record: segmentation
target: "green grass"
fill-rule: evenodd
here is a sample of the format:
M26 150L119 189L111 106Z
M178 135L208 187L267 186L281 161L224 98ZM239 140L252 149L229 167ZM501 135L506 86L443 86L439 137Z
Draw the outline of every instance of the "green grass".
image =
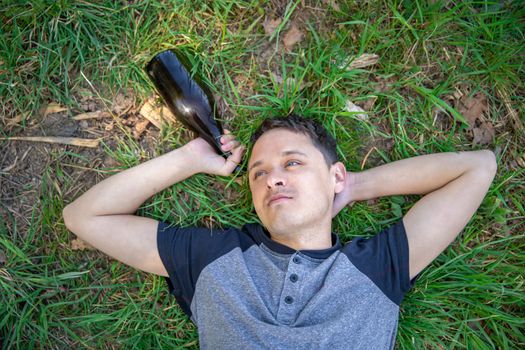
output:
M486 93L497 135L487 147L496 151L500 171L480 208L456 242L425 270L403 304L396 346L401 349L516 349L524 347L524 269L525 169L514 162L525 154L525 131L516 128L498 92L505 89L523 124L524 86L523 50L525 10L519 1L402 1L338 2L339 12L318 1L308 1L309 11L298 0L283 4L283 24L270 39L264 35L262 23L276 1L105 1L89 2L40 0L31 2L5 1L0 5L0 126L19 114L25 115L19 128L1 130L5 135L21 133L32 120L38 122L37 112L46 101L58 102L79 112L78 90L93 85L106 105L111 107L115 93L131 88L141 102L154 92L142 68L155 52L176 45L190 53L196 70L229 105L223 121L245 142L263 118L295 111L320 120L337 137L341 156L350 171L360 171L364 155L375 146L363 168L422 154L483 148L466 137L464 117L446 101L457 90ZM7 260L0 268L0 341L3 349L60 348L118 348L133 349L198 347L197 332L167 292L163 279L133 270L92 251L72 251L69 244L73 237L63 224L61 209L86 189L72 178L70 163L91 168L91 160L82 156L79 148L53 146L47 170L36 190L39 199L34 204L28 230L21 232L14 218L0 224L0 248ZM140 214L184 225L238 226L256 220L245 181L198 175L155 196L141 208ZM371 235L395 221L415 202L416 196L398 196L371 203L357 203L334 219L334 228L345 242L358 235ZM113 148L108 138L102 150L120 162L118 169L127 168L185 142L178 128L167 128L159 134L155 150L146 150L122 129ZM287 53L279 40L286 34L287 22L294 21L301 17L306 38ZM376 66L351 70L337 68L339 62L362 53L375 53L381 57ZM358 103L377 97L366 121L343 110L346 98ZM437 106L447 111L451 126L440 129L433 119ZM95 166L98 180L114 171ZM277 82L271 72L281 75L284 83ZM389 81L390 89L384 90L382 81Z

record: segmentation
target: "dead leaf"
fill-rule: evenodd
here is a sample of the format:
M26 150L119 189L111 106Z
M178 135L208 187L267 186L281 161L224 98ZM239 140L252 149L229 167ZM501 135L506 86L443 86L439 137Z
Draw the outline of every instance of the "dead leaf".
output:
M176 117L170 110L167 106L163 105L162 105L157 109L159 110L159 114L164 121L169 122L175 123L177 122L177 118Z
M377 82L377 84L375 84L374 89L378 92L387 92L391 90L392 90L393 86L396 82L396 80L394 77L386 78L378 76L377 77L373 77L373 80Z
M433 121L432 125L436 127L436 128L440 130L447 131L452 127L452 123L453 119L450 116L445 109L439 106L434 106L432 110L433 120Z
M86 242L78 238L71 241L71 249L74 250L80 250L82 251L87 249L88 250L94 250L94 248Z
M91 111L95 111L100 108L98 105L97 100L97 96L93 95L91 90L81 88L77 90L77 95L79 95L80 104L79 105L82 110L90 112Z
M65 111L67 111L67 107L62 106L56 103L51 103L46 106L46 107L43 114L44 116L45 117L49 115L50 114L57 113Z
M149 123L150 123L148 119L144 119L137 122L136 122L135 126L135 130L133 131L133 135L135 139L139 139L141 134L143 133Z
M473 136L474 134L473 143L475 144L486 145L491 143L495 135L495 132L491 122L482 122L479 127L475 127L473 130Z
M363 106L363 109L366 111L368 111L372 110L375 103L378 97L376 96L372 96L366 100Z
M264 30L266 35L269 36L271 36L282 22L282 20L281 18L273 19L266 17L264 22L263 23Z
M456 102L456 107L459 112L464 116L470 127L470 128L474 128L476 125L476 121L478 118L481 122L484 119L483 114L484 112L488 112L489 109L486 95L482 93L478 93L470 98L464 95Z
M355 69L362 68L373 65L377 63L379 59L379 55L365 53L357 57L345 59L339 66L340 69L344 69L349 70Z
M124 125L132 127L135 125L138 119L138 117L137 116L132 114L133 115L126 115L121 121L122 125Z
M164 106L158 107L154 104L155 100L153 97L145 102L141 109L139 113L145 118L158 128L161 129L163 122L175 122L176 118L175 117L168 108Z
M98 111L82 113L74 116L71 118L74 120L79 120L94 119L110 117L112 115L108 112L102 111L98 110Z
M453 96L461 98L455 99L455 107L465 118L469 126L467 131L472 133L474 144L486 145L491 143L495 136L495 131L492 123L486 119L484 114L489 111L489 107L487 97L484 93L480 92L471 97L459 91Z
M234 82L237 86L242 86L243 88L238 92L242 95L250 95L250 96L254 94L254 81L251 79L246 75L242 74L237 74L239 75L234 76L233 80Z
M119 93L115 96L113 106L112 106L114 113L118 116L120 116L128 112L133 106L135 102L135 98L132 92L133 91L127 91L125 95L124 93Z
M356 105L352 102L350 100L346 100L345 102L345 106L344 110L348 112L354 113L355 116L359 119L364 121L368 119L368 115L366 113L362 113L360 112L365 112L362 108Z
M290 52L294 45L302 40L304 35L303 34L295 24L292 24L292 25L283 38L283 43L285 47Z
M115 168L121 165L119 161L113 158L108 155L106 155L103 160L103 165L106 167L111 168Z
M22 120L26 119L28 113L21 113L12 118L7 119L6 126L9 127L18 125Z

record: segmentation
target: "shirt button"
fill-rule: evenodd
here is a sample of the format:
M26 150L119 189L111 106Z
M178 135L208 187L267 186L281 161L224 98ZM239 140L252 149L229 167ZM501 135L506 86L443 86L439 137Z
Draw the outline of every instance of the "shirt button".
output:
M292 260L295 264L300 264L300 260L299 257L295 256Z
M296 274L291 274L290 277L289 276L291 282L295 283L298 279L298 275Z
M286 296L284 300L285 302L285 303L289 304L293 303L294 299L290 296Z

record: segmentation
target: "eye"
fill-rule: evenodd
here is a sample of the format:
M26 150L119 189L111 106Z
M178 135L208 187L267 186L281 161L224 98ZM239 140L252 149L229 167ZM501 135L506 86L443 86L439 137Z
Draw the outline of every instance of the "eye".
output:
M254 179L256 179L260 176L264 175L265 173L265 171L263 170L258 170L260 171L256 171L254 175Z
M298 161L294 160L289 160L291 161L287 161L285 165L285 167L293 166L302 164Z

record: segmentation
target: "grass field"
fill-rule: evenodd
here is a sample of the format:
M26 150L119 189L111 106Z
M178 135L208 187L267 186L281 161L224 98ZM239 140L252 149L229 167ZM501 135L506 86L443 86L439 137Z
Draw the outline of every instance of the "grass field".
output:
M225 124L245 143L262 118L294 112L320 120L337 137L340 155L351 172L417 155L454 150L492 149L497 155L499 171L482 205L455 243L425 270L403 304L397 340L398 349L517 349L525 347L524 256L525 210L524 32L525 7L521 1L278 1L65 1L38 0L29 2L5 0L0 3L0 293L0 341L3 349L111 349L198 348L197 331L168 294L162 278L135 271L88 248L64 227L62 208L103 178L184 144L192 136L177 123L166 124L160 129L144 123L139 111L154 92L142 68L160 50L177 47L190 55L197 73L212 87ZM140 209L140 214L182 225L238 226L256 220L245 180L197 175L155 196ZM334 228L345 242L359 235L371 235L402 217L418 197L398 196L354 204L334 219ZM96 148L13 139L13 137L71 137L101 140ZM87 111L101 118L73 119ZM362 107L366 112L348 112L352 104Z

